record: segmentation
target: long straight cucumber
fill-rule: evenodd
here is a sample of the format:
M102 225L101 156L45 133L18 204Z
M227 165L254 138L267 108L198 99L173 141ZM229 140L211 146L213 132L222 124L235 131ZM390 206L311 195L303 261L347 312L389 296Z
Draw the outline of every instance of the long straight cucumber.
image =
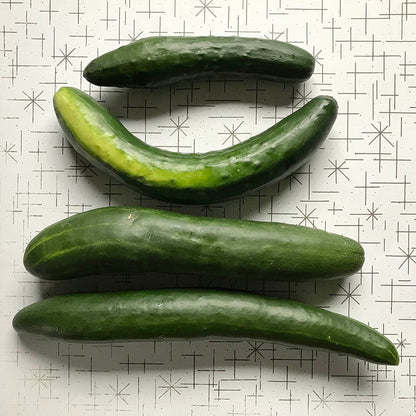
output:
M362 323L347 317L294 301L275 299L247 293L194 289L165 289L157 290L105 293L75 294L52 297L26 307L14 316L13 325L16 330L70 340L91 341L137 339L187 339L212 337L254 339L299 345L349 354L370 361L383 364L397 365L399 361L397 350L386 337Z
M198 217L171 212L135 207L107 207L81 213L60 221L46 228L31 240L25 251L24 264L28 271L41 278L55 280L109 272L154 272L202 274L221 277L278 280L300 280L338 278L352 274L361 268L364 260L364 253L360 244L348 238L316 229L287 224L220 218Z
M328 134L337 116L337 103L333 98L325 96L316 97L303 107L267 130L243 142L222 150L205 153L186 154L167 151L150 146L131 134L117 119L88 95L74 88L63 87L54 95L54 108L61 126L67 133L67 138L76 150L93 164L122 182L154 198L178 203L205 204L235 198L262 186L283 178L301 166L320 145Z
M165 36L145 38L121 47L96 58L88 64L84 71L84 77L93 84L104 86L132 87L161 85L177 81L194 79L198 77L222 74L242 75L275 80L290 81L303 81L309 78L314 71L315 61L312 55L297 46L274 40L238 37L218 37L210 36L184 37Z

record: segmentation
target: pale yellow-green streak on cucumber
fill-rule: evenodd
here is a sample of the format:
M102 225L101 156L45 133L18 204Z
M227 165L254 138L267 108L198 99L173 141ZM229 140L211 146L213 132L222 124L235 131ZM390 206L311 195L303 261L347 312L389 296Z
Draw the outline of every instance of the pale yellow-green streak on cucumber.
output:
M178 164L176 169L162 169L154 164L150 164L148 160L142 161L135 157L137 150L132 144L122 140L114 133L113 129L108 127L100 113L92 112L85 101L73 98L78 92L72 88L66 87L60 89L54 96L54 107L59 110L59 114L72 134L83 149L107 165L111 165L113 169L137 178L149 184L156 183L160 186L175 186L181 188L186 188L197 182L202 187L209 187L219 180L219 174L209 166L189 171L189 165ZM125 130L123 134L130 135L132 134L120 124L119 128Z

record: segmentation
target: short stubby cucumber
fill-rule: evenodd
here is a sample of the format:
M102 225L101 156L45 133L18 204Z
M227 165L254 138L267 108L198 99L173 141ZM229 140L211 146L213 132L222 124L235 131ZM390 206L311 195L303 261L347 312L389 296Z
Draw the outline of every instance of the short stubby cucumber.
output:
M282 81L297 82L306 80L312 75L315 65L315 59L310 53L294 45L280 41L264 39L228 36L199 36L193 37L161 36L141 39L104 54L96 58L88 64L83 73L85 78L93 84L103 86L136 87L162 85L178 81L191 80L197 77L227 75L252 77Z
M176 203L205 204L237 198L260 187L282 179L304 164L314 151L318 149L328 134L337 116L337 103L332 97L318 96L301 108L265 131L247 140L222 150L205 153L185 154L156 148L145 143L134 136L115 118L92 98L81 91L70 87L63 87L54 95L54 108L59 121L73 147L90 162L118 180L145 194L157 199Z
M273 298L247 293L197 289L161 289L151 290L105 293L90 293L65 295L53 297L28 306L17 313L12 322L15 330L63 339L83 341L101 341L154 339L235 338L287 343L348 354L373 362L382 364L397 365L399 361L397 350L386 337L363 323L341 315L298 302Z
M156 272L194 274L234 278L278 280L300 280L340 278L357 272L363 266L364 252L360 244L347 237L308 227L278 223L233 219L194 216L166 211L135 207L105 207L74 215L47 227L31 240L25 250L24 264L28 271L41 278L55 280L72 278L94 274L126 272Z

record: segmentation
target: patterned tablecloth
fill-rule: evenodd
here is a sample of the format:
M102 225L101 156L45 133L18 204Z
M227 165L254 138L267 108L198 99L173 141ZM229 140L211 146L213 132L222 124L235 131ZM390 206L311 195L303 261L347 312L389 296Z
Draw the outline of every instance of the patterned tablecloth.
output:
M414 415L416 411L416 221L416 147L415 143L416 85L416 3L408 1L280 0L239 0L224 2L217 0L115 0L109 1L5 0L0 2L0 137L1 281L0 394L3 415L231 415ZM138 205L201 215L285 222L324 229L358 239L366 250L366 261L361 272L344 280L312 283L275 283L150 274L126 274L55 283L38 280L25 271L21 260L27 242L50 223L91 208L120 205ZM360 320L384 333L397 347L401 358L399 367L379 366L336 354L258 342L220 340L91 344L61 342L40 337L18 337L10 326L14 313L45 296L78 291L138 289L143 287L206 286L244 289L268 295L301 300ZM228 203L190 207L162 203L132 192L76 154L66 140L52 109L52 94L66 84L80 88L104 104L138 137L156 146L184 152L197 152L227 147L267 128L319 94L333 95L339 101L340 113L329 138L307 164L282 182ZM93 87L82 76L83 69L94 56L140 38L161 35L232 35L277 39L291 42L313 53L317 62L315 74L308 82L294 85L230 77L181 83L171 87L135 90Z

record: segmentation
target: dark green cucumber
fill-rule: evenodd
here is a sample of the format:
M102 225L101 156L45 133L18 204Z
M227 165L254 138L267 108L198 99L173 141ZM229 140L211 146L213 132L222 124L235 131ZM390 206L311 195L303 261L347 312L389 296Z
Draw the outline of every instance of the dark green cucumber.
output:
M188 80L203 76L209 76L223 74L244 75L267 79L287 81L303 81L309 78L314 71L315 61L313 56L299 47L286 43L274 40L237 37L215 37L211 36L189 37L181 37L165 36L145 38L121 47L98 57L88 64L84 71L84 77L91 83L102 86L136 87L161 85L183 80Z
M180 203L201 204L217 202L238 197L257 188L283 178L301 166L320 145L328 134L336 118L337 112L337 103L333 98L324 96L316 97L303 107L267 130L243 142L222 150L198 154L186 154L167 151L150 146L131 134L120 122L88 95L74 88L63 87L54 95L54 108L60 123L73 147L89 161L117 179L146 194L157 199Z
M152 339L235 338L252 339L293 344L344 353L377 363L395 365L399 363L398 353L394 346L386 337L359 321L305 304L293 301L272 298L246 293L196 289L164 289L123 292L79 294L58 296L44 300L26 307L14 316L13 325L16 330L70 340L92 341L138 339Z
M346 237L307 227L277 223L206 217L198 217L165 211L134 207L107 207L81 213L60 221L46 228L30 241L25 251L24 264L28 271L39 277L52 280L65 279L107 272L137 272L152 271L157 272L203 274L212 276L276 280L297 280L339 278L352 274L361 268L364 260L364 253L360 244Z

